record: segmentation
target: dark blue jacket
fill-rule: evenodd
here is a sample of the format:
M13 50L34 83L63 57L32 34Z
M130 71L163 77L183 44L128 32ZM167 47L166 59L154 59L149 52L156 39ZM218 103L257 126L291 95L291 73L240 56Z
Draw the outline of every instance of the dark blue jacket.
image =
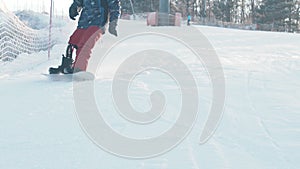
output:
M73 4L74 3L75 3L77 7L81 7L82 9L78 23L78 28L87 28L90 26L98 26L102 29L105 30L105 26L108 21L110 22L114 20L119 18L120 12L120 0L74 0Z

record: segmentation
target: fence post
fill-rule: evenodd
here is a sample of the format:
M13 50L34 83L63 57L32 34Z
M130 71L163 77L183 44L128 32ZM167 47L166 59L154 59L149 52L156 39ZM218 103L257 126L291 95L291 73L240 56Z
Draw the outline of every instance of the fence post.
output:
M50 14L49 29L49 34L48 49L48 61L50 58L51 45L51 41L52 27L52 22L53 8L53 0L51 0L50 9Z

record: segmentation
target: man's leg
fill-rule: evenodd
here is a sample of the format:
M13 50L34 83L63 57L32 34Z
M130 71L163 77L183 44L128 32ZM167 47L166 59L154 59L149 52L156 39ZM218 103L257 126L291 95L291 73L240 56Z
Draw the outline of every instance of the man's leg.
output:
M79 42L80 42L82 37L86 30L84 29L76 29L70 37L69 41L68 43L73 45L78 46Z
M81 35L80 40L77 44L76 42L77 49L76 54L76 58L73 66L75 71L78 70L86 71L88 64L88 60L90 59L91 53L92 50L96 43L100 38L102 34L102 30L98 27L96 26L92 26L88 28L84 30L84 31Z
M66 50L66 55L63 55L61 65L56 68L50 67L49 69L49 73L51 74L55 74L64 73L64 69L66 68L71 69L71 68L73 65L72 52L73 54L74 49L78 48L77 47L78 42L79 43L82 36L85 31L83 30L85 29L76 29L70 37L69 43Z

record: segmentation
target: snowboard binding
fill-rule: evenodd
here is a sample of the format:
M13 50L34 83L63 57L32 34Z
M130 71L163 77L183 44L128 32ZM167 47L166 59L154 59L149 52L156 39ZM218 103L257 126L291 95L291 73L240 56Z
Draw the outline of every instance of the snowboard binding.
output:
M73 66L72 68L74 60L73 61L72 56L74 49L77 49L77 46L75 45L69 44L66 51L66 56L64 55L62 55L62 61L61 65L56 68L52 67L49 68L49 74L61 74L59 73L68 74L72 74L73 72Z

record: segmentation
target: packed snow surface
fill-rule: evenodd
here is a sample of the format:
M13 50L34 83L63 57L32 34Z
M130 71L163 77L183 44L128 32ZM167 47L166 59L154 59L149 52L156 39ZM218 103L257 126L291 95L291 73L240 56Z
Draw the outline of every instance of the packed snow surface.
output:
M178 36L188 33L189 29L197 29L208 39L218 56L223 68L226 85L226 98L223 115L216 132L205 144L199 145L199 138L209 110L211 99L211 83L202 65L194 62L187 55L185 63L192 69L198 86L199 96L199 113L194 127L185 140L173 149L163 155L148 159L136 160L128 159L115 156L101 149L90 140L80 126L75 111L72 82L55 82L42 75L51 66L55 66L59 64L67 43L59 44L53 47L49 61L46 52L42 52L29 55L22 55L12 62L0 63L0 165L0 169L100 169L207 169L300 169L300 47L300 35L296 34L248 31L199 26L187 27L146 27L145 23L126 21L120 21L119 30L120 37L114 37L106 33L96 45L91 59L95 59L106 48L116 41L123 38L122 35L140 29L148 31L158 30L178 32ZM114 110L114 105L110 99L110 89L112 81L110 77L110 69L116 66L121 55L142 47L146 43L154 46L158 44L162 50L169 50L170 46L160 41L156 38L147 38L145 42L137 37L131 39L130 44L125 41L107 55L117 61L107 61L108 65L104 65L107 71L95 72L97 77L95 81L95 97L98 105L105 111L103 115L112 128L120 133L129 137L138 137L142 138L156 136L172 125L177 116L176 112L180 107L179 90L175 81L157 71L144 72L133 81L129 89L129 99L135 109L146 111L151 107L148 93L156 88L166 92L166 102L170 101L167 105L165 114L157 126L139 126L123 119ZM56 36L61 38L61 42L67 42L69 36L77 25L68 23ZM191 54L179 46L173 49L180 55ZM190 41L198 40L190 36Z

